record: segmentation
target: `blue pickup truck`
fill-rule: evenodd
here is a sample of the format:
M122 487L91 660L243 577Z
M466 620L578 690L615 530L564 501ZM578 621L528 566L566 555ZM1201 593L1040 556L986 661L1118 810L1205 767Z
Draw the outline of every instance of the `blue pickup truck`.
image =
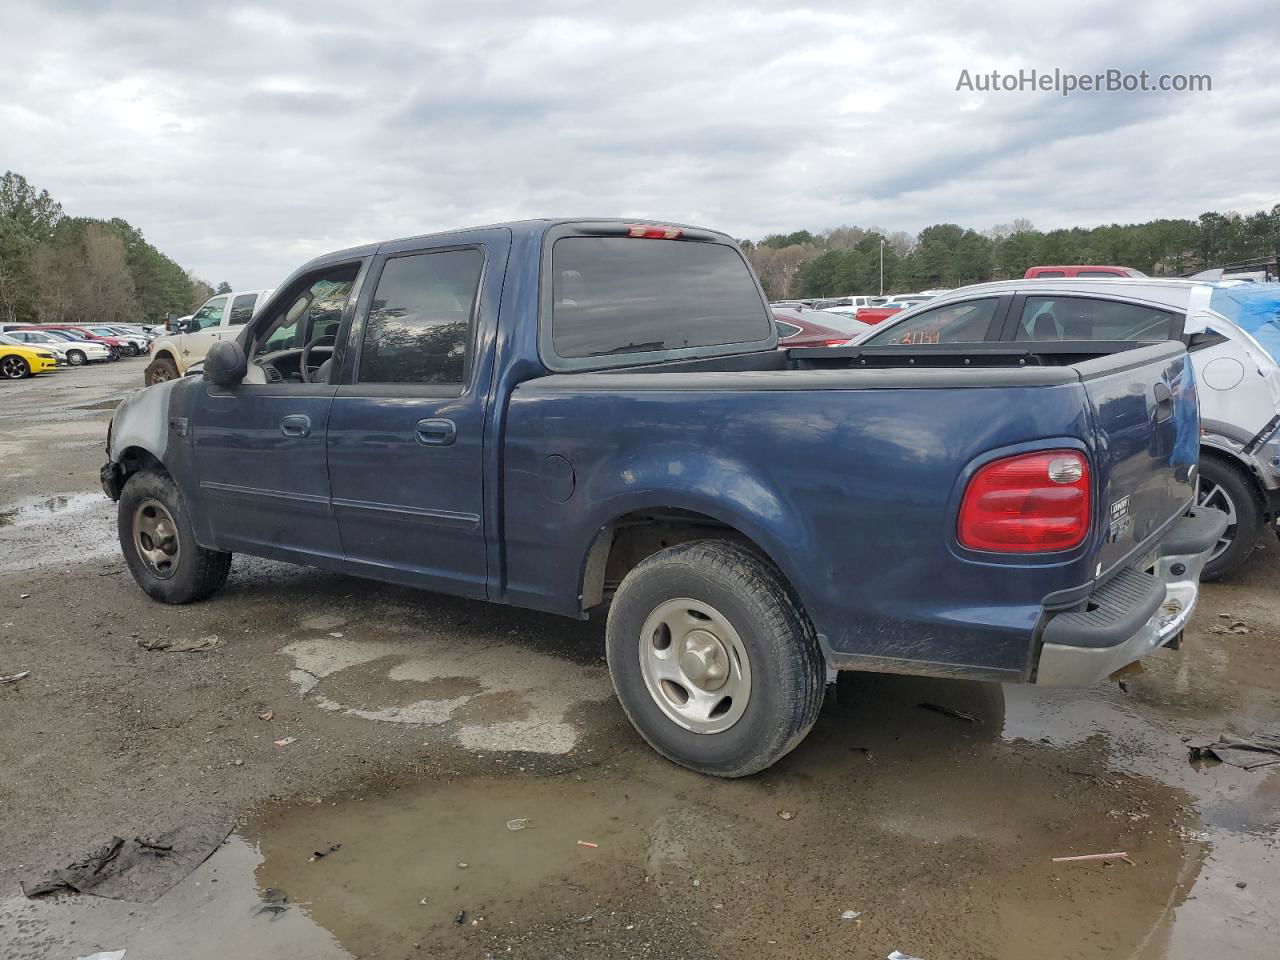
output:
M607 606L606 651L619 701L641 735L666 758L711 775L742 776L766 767L795 747L810 729L834 670L865 670L1066 686L1091 683L1178 637L1197 600L1199 570L1227 520L1214 510L1192 509L1199 424L1193 373L1182 344L968 344L956 346L781 350L763 290L731 237L707 229L621 220L538 220L450 232L348 249L314 260L289 277L237 336L213 346L200 373L139 390L123 400L112 420L102 487L118 504L119 543L136 581L153 599L180 604L207 598L225 582L234 551L574 617Z

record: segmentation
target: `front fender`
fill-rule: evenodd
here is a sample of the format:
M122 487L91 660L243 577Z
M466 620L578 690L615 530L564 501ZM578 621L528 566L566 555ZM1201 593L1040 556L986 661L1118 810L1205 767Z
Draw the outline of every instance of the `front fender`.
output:
M178 346L173 340L162 338L153 342L150 353L153 360L164 357L172 360L181 375L184 371L180 357L181 355Z
M135 390L125 396L114 412L108 432L108 455L112 462L121 463L126 452L132 449L142 450L167 466L170 460L171 446L178 431L171 422L185 418L186 400L182 388L189 385L185 380L174 380Z

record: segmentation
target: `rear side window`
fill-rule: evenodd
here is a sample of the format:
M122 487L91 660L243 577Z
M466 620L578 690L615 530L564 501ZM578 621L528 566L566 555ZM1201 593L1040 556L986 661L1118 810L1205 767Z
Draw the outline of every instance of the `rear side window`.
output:
M691 241L613 237L565 237L555 242L552 257L551 346L560 358L583 358L757 342L772 338L771 319L743 257L735 248L725 244Z
M388 260L380 276L365 326L357 379L364 383L402 383L460 385L464 383L472 317L484 261L482 251L472 248L399 257Z
M257 294L243 294L235 297L230 305L229 325L242 325L246 323L252 318Z
M1044 271L1038 271L1033 274L1033 278L1062 278L1066 276L1065 271L1059 271L1048 270Z
M1113 271L1093 270L1081 270L1077 272L1076 276L1080 278L1113 278L1117 276L1123 276L1126 274L1118 273Z
M779 338L781 339L793 336L801 331L801 327L776 319L775 324L777 328Z
M1144 305L1079 297L1027 297L1015 331L1015 341L1096 340L1160 341L1178 338L1181 333L1181 324L1174 314Z
M987 339L988 333L999 304L998 298L989 298L939 306L902 321L862 342L862 346L895 345L908 345L981 342Z

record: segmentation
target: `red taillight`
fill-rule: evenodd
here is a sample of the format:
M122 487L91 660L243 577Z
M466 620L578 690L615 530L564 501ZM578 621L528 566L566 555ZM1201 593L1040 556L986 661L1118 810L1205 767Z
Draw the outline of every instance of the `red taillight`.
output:
M678 239L683 233L681 228L670 226L640 224L640 225L627 225L627 235L631 237L658 239Z
M970 480L959 511L957 534L960 544L974 550L1021 553L1059 551L1076 547L1086 539L1090 525L1091 502L1089 466L1083 455L1070 449L1021 454L984 465Z

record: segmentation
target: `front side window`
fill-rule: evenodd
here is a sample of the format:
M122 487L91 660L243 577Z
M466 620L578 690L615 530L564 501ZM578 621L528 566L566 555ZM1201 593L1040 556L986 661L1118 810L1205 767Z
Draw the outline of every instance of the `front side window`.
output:
M212 299L202 306L192 317L190 324L191 330L206 330L220 325L227 300L225 296Z
M252 318L257 294L242 294L236 296L231 303L228 321L229 325L236 326L245 324Z
M328 348L332 349L341 322L342 314L359 270L359 264L349 264L329 270L309 281L289 303L287 310L274 318L264 332L256 335L264 340L257 351L258 356L283 350L300 349L309 342Z
M1162 341L1180 336L1180 325L1173 314L1144 305L1079 297L1027 297L1015 333L1015 341L1096 340Z
M583 358L720 345L747 344L772 338L771 318L738 249L725 244L692 241L614 237L565 237L555 242L552 255L551 347L560 358Z
M943 343L972 343L986 340L999 303L998 298L988 298L935 307L900 322L862 342L860 346L938 344Z
M396 257L387 261L378 282L364 327L358 372L358 382L463 385L466 377L466 364L471 326L484 260L482 250L471 248Z

